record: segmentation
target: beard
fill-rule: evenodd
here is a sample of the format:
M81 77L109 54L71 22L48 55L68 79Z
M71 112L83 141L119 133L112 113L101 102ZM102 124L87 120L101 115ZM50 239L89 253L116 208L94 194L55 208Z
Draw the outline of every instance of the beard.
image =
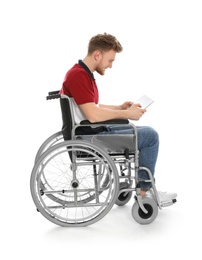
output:
M98 65L96 69L94 70L101 75L104 75L105 73L105 68L103 68L103 67Z

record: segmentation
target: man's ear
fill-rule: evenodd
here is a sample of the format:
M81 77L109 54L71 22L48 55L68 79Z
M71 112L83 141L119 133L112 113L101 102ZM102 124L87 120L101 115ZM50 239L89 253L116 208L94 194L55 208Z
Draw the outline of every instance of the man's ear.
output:
M102 53L98 50L94 52L94 57L95 61L99 61L102 55Z

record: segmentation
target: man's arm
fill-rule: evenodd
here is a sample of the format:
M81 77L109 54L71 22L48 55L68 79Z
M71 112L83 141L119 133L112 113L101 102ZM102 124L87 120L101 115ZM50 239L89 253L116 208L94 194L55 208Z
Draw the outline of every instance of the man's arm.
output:
M99 107L102 108L110 109L115 110L123 110L127 109L133 105L134 103L130 101L128 101L124 102L122 105L116 106L118 105L107 105L99 104Z
M141 108L140 104L133 104L127 109L118 109L118 107L114 106L107 106L103 105L99 106L96 106L95 103L87 103L80 105L80 107L83 112L88 120L92 123L114 119L124 119L139 120L142 115L146 112L146 110ZM111 109L114 108L116 109Z

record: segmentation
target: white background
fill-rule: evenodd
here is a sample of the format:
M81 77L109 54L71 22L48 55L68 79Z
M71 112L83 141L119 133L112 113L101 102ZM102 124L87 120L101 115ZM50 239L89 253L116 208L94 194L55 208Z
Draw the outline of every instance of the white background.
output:
M86 0L65 1L59 0L23 0L5 0L0 2L0 74L1 100L0 105L1 123L1 214L1 252L5 259L57 259L73 257L77 259L101 259L110 257L129 258L169 259L196 258L201 254L201 240L195 236L202 232L201 205L201 131L201 98L200 89L202 85L202 1L190 0L156 0L140 1L104 0L100 1ZM61 116L58 100L46 101L47 92L60 89L66 71L80 59L86 55L88 40L96 34L106 32L116 36L123 46L124 51L117 55L112 69L107 70L105 76L95 75L100 91L100 102L111 104L120 104L127 100L135 100L145 93L155 100L141 120L135 124L153 126L160 134L160 152L156 169L157 189L178 192L178 202L171 207L164 208L152 224L145 226L141 226L133 220L131 213L132 199L126 207L119 208L115 206L105 218L91 226L84 228L63 228L55 226L36 211L30 194L29 181L37 149L46 138L61 129Z

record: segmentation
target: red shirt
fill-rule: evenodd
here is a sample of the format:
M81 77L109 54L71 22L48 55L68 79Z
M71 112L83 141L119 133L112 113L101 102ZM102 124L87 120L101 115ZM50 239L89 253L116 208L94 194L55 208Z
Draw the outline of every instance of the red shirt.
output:
M75 64L66 74L63 83L62 89L60 90L60 94L64 94L70 97L73 97L78 106L79 105L92 102L96 104L98 104L99 100L99 95L95 79L93 74L84 63L80 60L79 59L79 64Z

